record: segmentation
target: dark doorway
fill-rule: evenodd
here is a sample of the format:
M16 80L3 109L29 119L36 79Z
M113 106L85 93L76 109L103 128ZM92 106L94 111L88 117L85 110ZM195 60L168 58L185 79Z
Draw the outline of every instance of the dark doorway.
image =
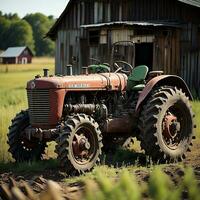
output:
M153 43L136 43L135 46L135 66L144 65L148 66L149 70L152 71L153 67Z

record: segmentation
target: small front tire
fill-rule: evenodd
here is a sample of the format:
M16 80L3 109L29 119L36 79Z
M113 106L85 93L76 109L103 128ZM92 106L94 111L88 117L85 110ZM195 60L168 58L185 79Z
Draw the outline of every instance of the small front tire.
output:
M84 114L78 114L71 117L66 121L65 126L57 139L56 151L55 151L58 155L58 159L62 168L70 175L84 173L91 170L94 166L100 162L100 157L102 153L102 148L103 146L102 141L102 137L101 132L97 123L93 118Z
M30 125L29 118L28 110L24 111L22 111L18 114L16 116L12 121L12 123L10 127L9 128L8 139L9 151L12 155L16 162L25 162L41 160L42 156L45 152L46 143L34 138L30 140L29 140L22 136L24 136L24 130Z

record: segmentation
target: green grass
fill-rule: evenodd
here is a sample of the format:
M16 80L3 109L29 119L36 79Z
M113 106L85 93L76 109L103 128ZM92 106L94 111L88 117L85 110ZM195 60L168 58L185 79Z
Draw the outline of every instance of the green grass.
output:
M58 168L58 164L57 160L53 159L48 159L50 160L39 161L35 162L35 161L28 163L27 162L23 163L0 163L0 173L3 172L3 173L13 171L16 173L32 173L41 172L45 170L51 169L56 169Z
M15 117L16 113L23 109L27 109L26 85L27 81L32 79L38 74L43 74L42 68L50 68L50 73L53 74L54 70L54 60L51 58L35 58L32 64L22 65L0 65L0 148L0 161L8 162L12 160L11 156L8 152L7 137L8 128L11 122L11 119ZM8 72L4 71L7 66Z
M115 200L139 200L144 199L165 200L169 200L188 199L195 200L199 199L200 192L199 190L198 183L193 172L191 168L184 169L184 174L180 183L175 185L171 178L171 177L164 173L162 167L155 167L150 174L148 181L138 183L133 171L130 172L126 169L121 170L115 178L111 178L106 175L104 170L100 168L94 172L94 177L89 177L82 181L85 183L85 194L84 199L91 200L102 200L106 199Z
M195 118L196 128L195 132L197 137L200 138L200 102L199 101L196 101L192 102L193 113L194 111L195 114Z

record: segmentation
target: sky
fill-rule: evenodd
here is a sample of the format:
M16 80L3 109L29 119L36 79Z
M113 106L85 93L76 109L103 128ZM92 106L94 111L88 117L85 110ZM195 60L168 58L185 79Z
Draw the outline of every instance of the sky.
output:
M58 17L59 17L62 12L65 8L68 2L68 0L0 0L0 11L2 11L4 13L17 13L20 17L24 17L26 14L31 13L40 12L46 15L52 15L57 18Z

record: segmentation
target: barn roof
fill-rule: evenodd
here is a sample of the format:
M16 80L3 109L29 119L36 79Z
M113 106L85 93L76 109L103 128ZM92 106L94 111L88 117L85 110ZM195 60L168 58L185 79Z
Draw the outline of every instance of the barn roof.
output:
M67 4L65 9L64 10L61 14L60 16L55 23L50 29L48 33L47 32L46 36L52 38L52 40L55 36L55 34L59 25L60 25L60 23L65 15L68 11L70 7L70 6L73 2L73 0L69 0ZM200 0L176 0L178 1L192 6L199 7L200 7Z
M22 47L10 47L0 55L0 57L5 57L3 58L12 57L16 57L20 56L20 54L28 47L24 46Z
M114 22L101 23L93 24L81 25L81 28L88 28L101 27L117 25L128 25L133 26L131 25L146 26L157 26L174 27L180 27L183 25L181 24L176 22L160 21L116 21Z
M196 7L200 7L200 0L178 0L178 1L191 5Z

